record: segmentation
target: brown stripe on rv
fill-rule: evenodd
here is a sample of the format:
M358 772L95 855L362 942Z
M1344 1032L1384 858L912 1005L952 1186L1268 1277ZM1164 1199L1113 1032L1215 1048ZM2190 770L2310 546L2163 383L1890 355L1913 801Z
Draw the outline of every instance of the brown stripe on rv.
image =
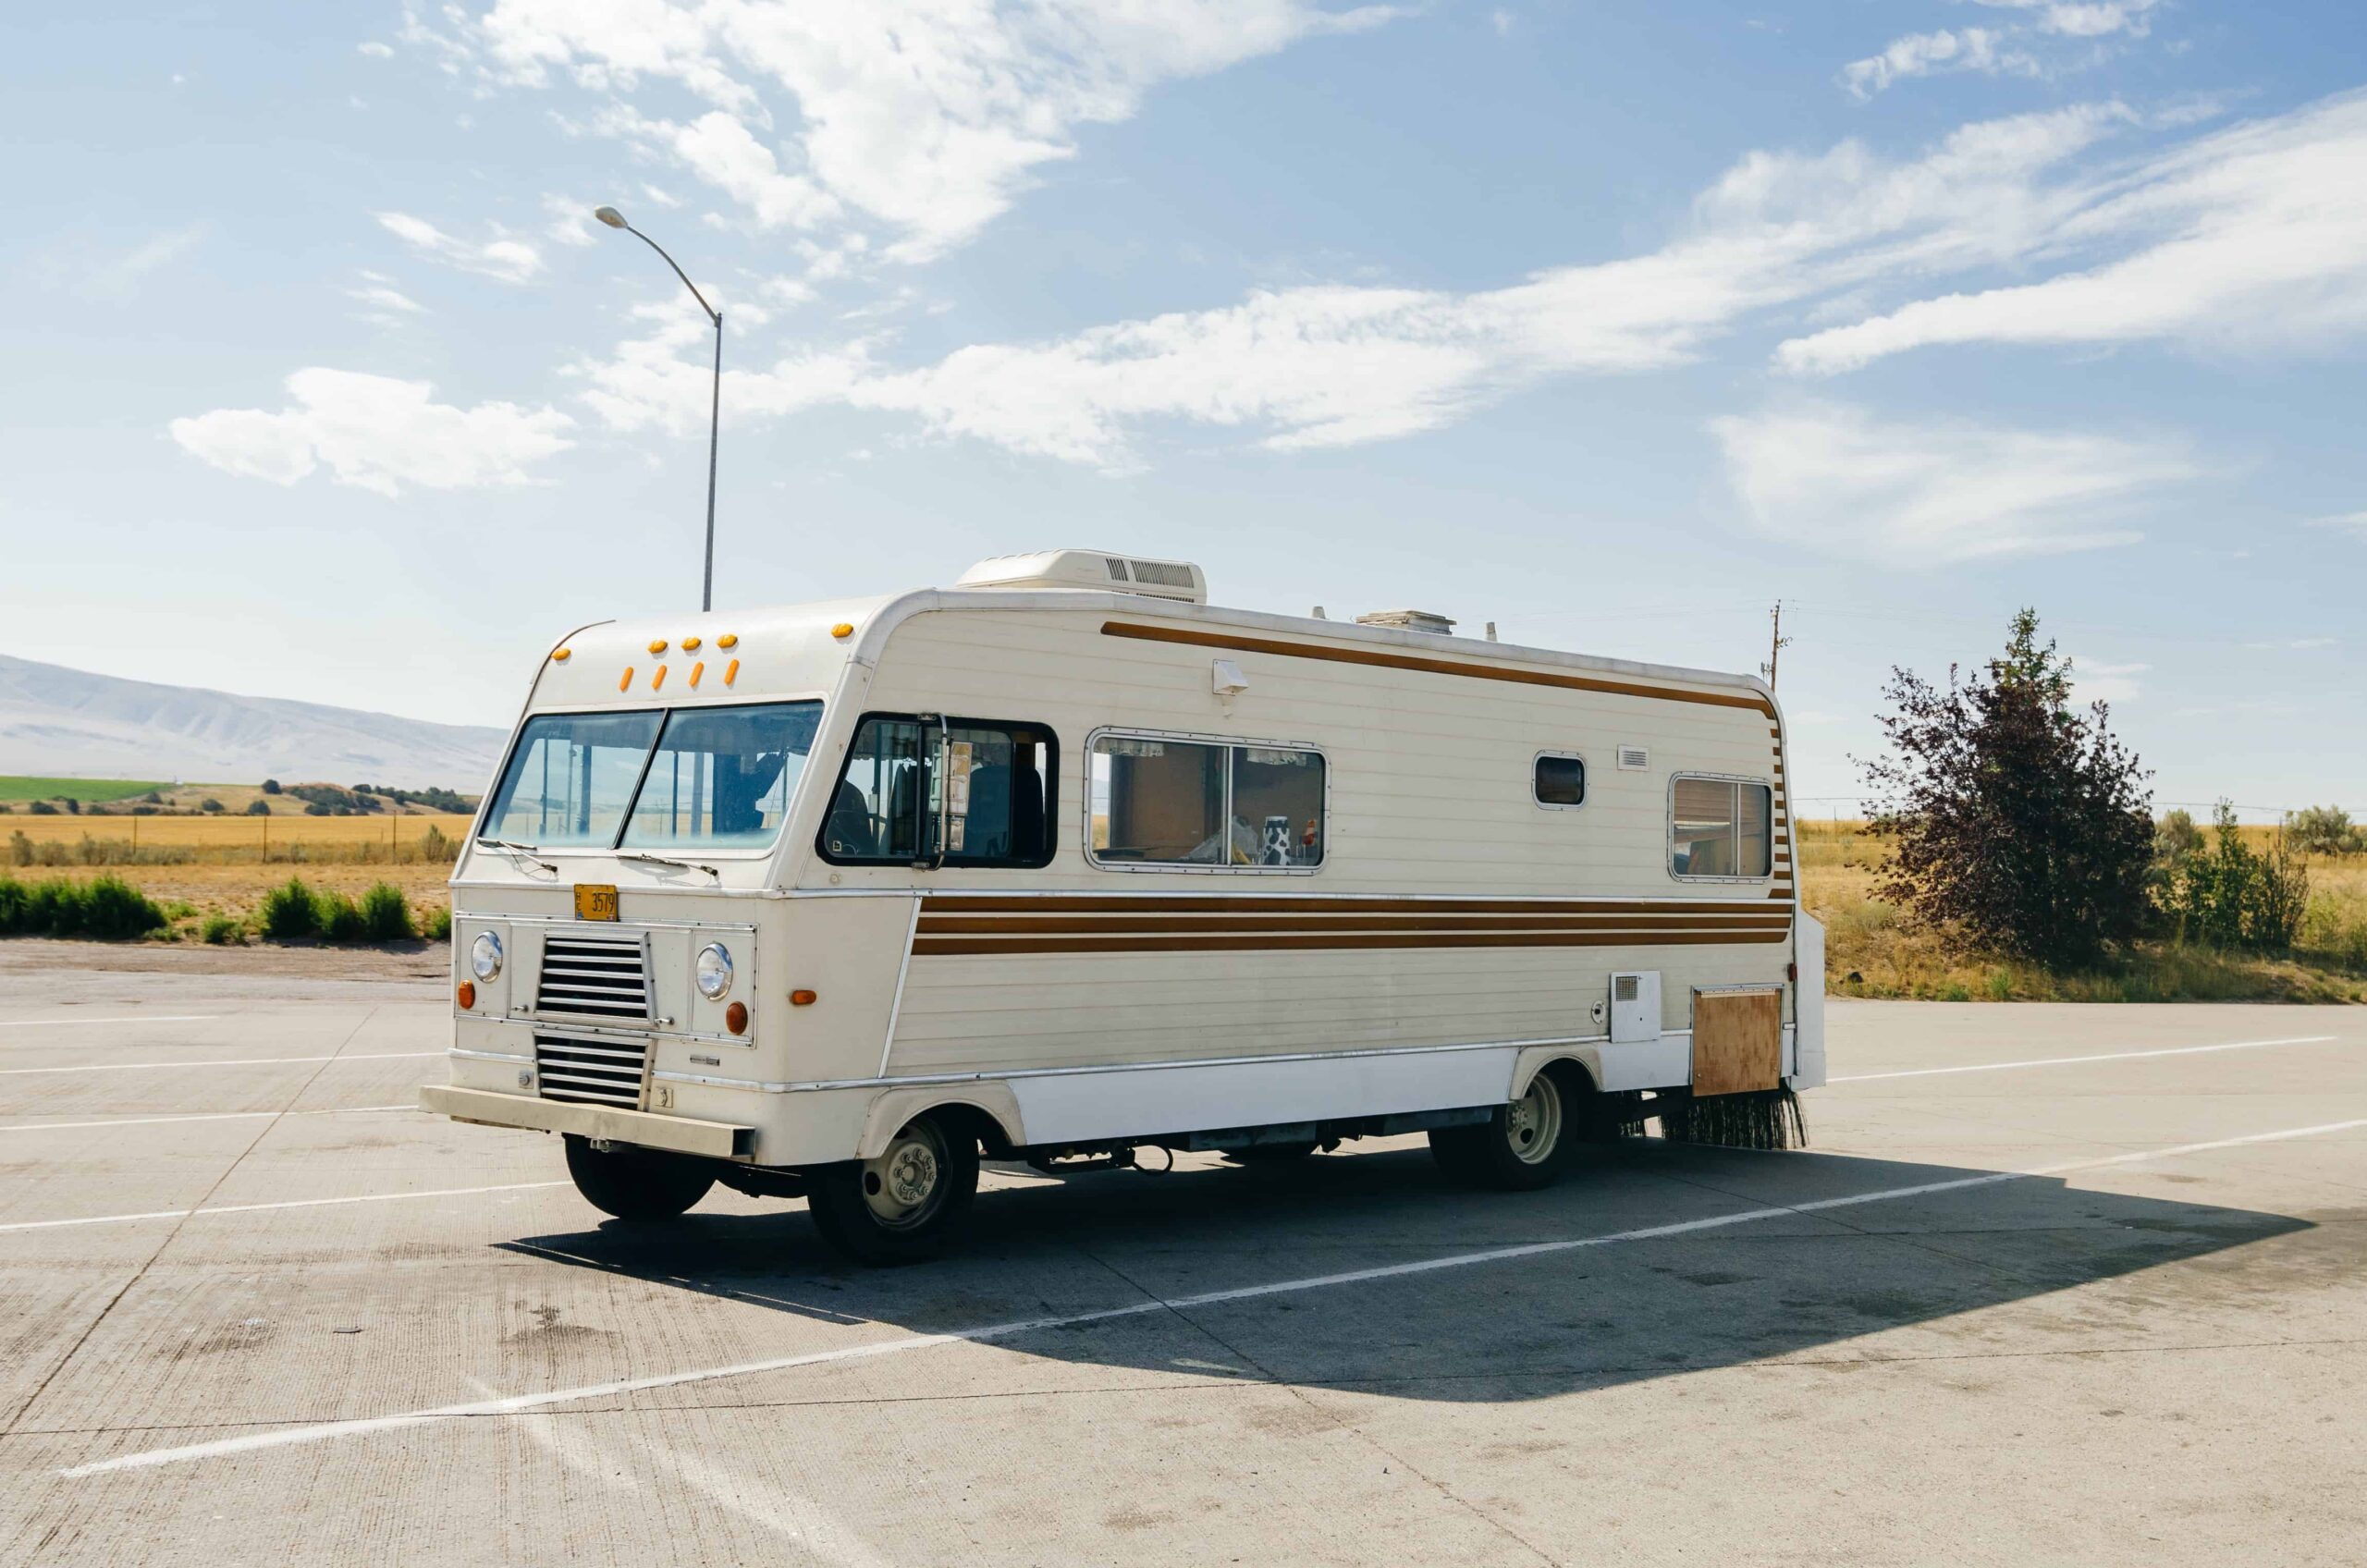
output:
M1692 691L1538 669L1490 666L1366 649L1319 645L1167 626L1106 621L1101 632L1113 637L1179 643L1506 682L1750 709L1772 716L1772 707L1764 697L1737 693Z
M1004 954L1060 954L1316 949L1563 947L1637 947L1668 945L1731 945L1781 941L1788 933L1787 925L1746 932L1642 932L1353 934L1297 935L1291 934L1160 936L1094 937L1073 936L1036 937L919 937L914 941L914 956L951 956Z
M1388 914L1411 913L1453 916L1467 914L1707 914L1752 913L1748 894L1718 900L1586 900L1352 897L1329 898L1286 895L1106 895L1029 897L931 892L925 897L924 914L995 913L1166 914L1183 913Z

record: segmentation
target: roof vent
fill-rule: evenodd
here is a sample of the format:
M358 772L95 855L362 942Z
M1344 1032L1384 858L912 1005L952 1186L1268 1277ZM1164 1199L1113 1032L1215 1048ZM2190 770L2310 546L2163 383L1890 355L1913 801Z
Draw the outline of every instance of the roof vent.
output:
M1412 609L1392 609L1360 615L1355 618L1357 624L1403 630L1440 635L1451 635L1455 623L1453 619L1434 613Z
M972 567L958 580L957 587L1002 590L1073 589L1123 592L1194 603L1207 603L1205 579L1199 568L1190 563L1122 557L1103 551L1064 549L987 558Z

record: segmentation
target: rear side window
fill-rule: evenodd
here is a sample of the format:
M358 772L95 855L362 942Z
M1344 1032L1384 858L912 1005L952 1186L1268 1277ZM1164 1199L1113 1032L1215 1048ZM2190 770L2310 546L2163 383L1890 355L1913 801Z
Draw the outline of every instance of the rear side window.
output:
M832 864L912 864L942 858L946 865L1042 866L1053 857L1058 768L1057 741L1049 728L1027 723L873 715L861 721L817 837L820 855Z
M1586 793L1586 770L1584 761L1574 753L1540 753L1536 759L1533 780L1535 801L1541 806L1561 808L1575 807L1584 803Z
M1670 864L1672 875L1685 878L1749 879L1769 877L1772 871L1772 788L1764 783L1677 775L1671 782Z
M1245 869L1312 870L1324 860L1325 758L1307 748L1215 742L1158 736L1105 734L1095 738L1089 757L1092 859L1106 868L1179 866Z

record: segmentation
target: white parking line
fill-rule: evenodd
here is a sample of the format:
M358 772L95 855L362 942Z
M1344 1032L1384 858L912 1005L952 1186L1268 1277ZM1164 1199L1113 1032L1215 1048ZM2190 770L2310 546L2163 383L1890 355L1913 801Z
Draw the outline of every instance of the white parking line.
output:
M14 1231L157 1219L175 1219L228 1214L485 1194L571 1185L563 1180L466 1188L391 1193L311 1199L75 1218L46 1220L0 1223L0 1231Z
M47 1027L144 1023L172 1023L213 1020L226 1015L126 1015L117 1017L67 1017L42 1019L0 1021L0 1028L43 1026Z
M458 1418L503 1415L589 1399L608 1398L649 1390L898 1354L947 1344L984 1342L1093 1323L1715 1230L1762 1220L2266 1143L2311 1137L2367 1128L2367 1117L2354 1120L2067 1162L2018 1171L2002 1171L1784 1206L1775 1206L1578 1239L1530 1243L1170 1298L1154 1298L1113 1307L1005 1322L948 1332L911 1336L769 1359L454 1404L394 1415L283 1427L185 1446L146 1451L63 1469L60 1476L75 1477L232 1455L344 1437L380 1433Z
M2197 1054L2293 1045L2331 1042L2338 1037L2334 1035L2316 1035L2237 1042L2058 1058L1942 1067L1829 1077L1828 1084L1932 1075L1944 1075Z
M191 1068L377 1060L391 1060L444 1056L448 1053L440 1050L388 1053L358 1053L337 1055L264 1059L223 1059L181 1062L149 1062L7 1069L0 1069L0 1075L58 1073L166 1068Z
M205 1113L141 1118L120 1118L72 1122L0 1124L0 1133L79 1130L248 1119L264 1119L285 1115L320 1115L419 1109L416 1102L400 1104L353 1108L331 1108L281 1112L274 1110L239 1113Z

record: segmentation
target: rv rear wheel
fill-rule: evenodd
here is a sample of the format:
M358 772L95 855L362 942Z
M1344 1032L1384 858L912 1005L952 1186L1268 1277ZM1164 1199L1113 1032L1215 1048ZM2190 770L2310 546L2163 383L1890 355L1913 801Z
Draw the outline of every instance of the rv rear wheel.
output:
M677 1218L706 1195L715 1180L711 1169L694 1158L630 1145L596 1151L585 1136L566 1134L565 1154L568 1170L580 1194L598 1209L627 1221L652 1221Z
M940 1121L934 1114L925 1114L903 1126L877 1158L816 1167L809 1172L808 1209L824 1242L846 1256L870 1265L896 1265L922 1260L938 1253L975 1199L979 1172L979 1149L973 1137Z
M1509 1190L1535 1190L1550 1185L1558 1176L1573 1144L1568 1133L1570 1092L1558 1072L1551 1068L1537 1073L1521 1098L1494 1109L1485 1123L1434 1129L1429 1134L1434 1158L1445 1174L1463 1183Z

